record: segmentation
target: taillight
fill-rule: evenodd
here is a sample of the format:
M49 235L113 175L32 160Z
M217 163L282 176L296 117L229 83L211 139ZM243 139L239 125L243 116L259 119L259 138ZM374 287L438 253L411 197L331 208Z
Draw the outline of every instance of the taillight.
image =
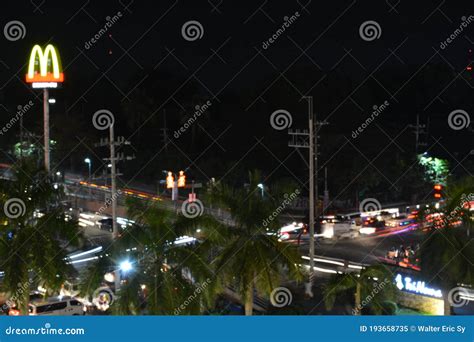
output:
M20 315L20 311L16 309L10 309L8 314L11 316L18 316Z

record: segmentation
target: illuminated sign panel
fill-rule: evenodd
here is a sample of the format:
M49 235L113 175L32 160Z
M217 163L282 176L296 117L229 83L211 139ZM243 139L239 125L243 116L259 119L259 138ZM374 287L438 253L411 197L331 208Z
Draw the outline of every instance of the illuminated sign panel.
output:
M39 45L35 45L32 50L30 55L28 67L28 71L26 75L26 83L32 83L34 88L56 88L58 83L64 82L64 75L62 71L59 55L54 45L48 44L44 50Z
M174 188L174 178L172 173L170 172L169 171L166 179L166 185L168 189L173 188Z
M414 281L411 277L405 276L400 275L402 274L398 274L395 278L395 283L398 289L404 291L422 295L427 296L438 298L442 298L442 291L439 289L432 288L426 285L424 281Z
M180 187L185 187L186 179L186 175L185 177L184 171L179 171L179 175L177 183L178 183L177 186Z

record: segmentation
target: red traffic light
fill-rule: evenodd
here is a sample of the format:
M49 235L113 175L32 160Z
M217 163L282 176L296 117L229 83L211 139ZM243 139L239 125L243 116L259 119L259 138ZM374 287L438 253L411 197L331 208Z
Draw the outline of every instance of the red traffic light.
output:
M434 185L434 190L441 191L442 189L442 185L436 184L438 185Z

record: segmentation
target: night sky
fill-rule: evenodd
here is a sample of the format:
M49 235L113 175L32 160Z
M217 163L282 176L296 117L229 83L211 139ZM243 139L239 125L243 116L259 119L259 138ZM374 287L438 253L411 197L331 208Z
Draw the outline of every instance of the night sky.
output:
M450 129L447 119L450 112L461 109L473 116L472 100L474 81L466 69L472 60L471 50L474 42L474 17L453 41L442 48L441 44L474 14L472 1L338 1L328 2L312 1L190 1L65 1L38 0L2 3L1 27L14 20L22 22L26 30L24 38L12 41L0 37L0 111L3 122L7 122L16 107L39 95L23 82L29 51L34 44L54 43L59 49L66 79L63 88L52 92L58 103L52 109L53 137L59 141L56 162L61 167L83 172L82 158L91 153L99 170L101 153L93 145L102 135L91 124L92 114L103 107L114 113L118 132L132 141L136 161L131 165L122 167L127 178L157 180L162 169L186 167L196 180L206 180L212 177L228 177L228 169L243 174L247 169L260 168L269 177L276 175L298 178L308 171L295 150L288 147L286 130L274 130L269 122L272 112L283 108L291 113L294 128L306 128L306 105L301 96L314 95L314 109L319 120L327 119L330 124L321 129L321 163L333 170L373 163L373 168L385 172L389 158L399 154L408 157L414 155L414 135L407 125L415 123L417 113L423 124L429 123L429 134L423 137L427 149L449 160L463 176L472 174L472 126L459 130ZM210 111L201 117L194 129L165 147L159 131L166 124L171 136L196 106L206 102L211 101ZM391 105L356 140L350 135L371 113L375 105L379 106L387 100ZM41 102L38 96L36 109L25 116L25 127L41 135ZM202 37L193 41L183 39L182 28L187 21L198 21L203 28ZM370 41L362 39L358 28L366 21L375 21L380 27L379 37ZM18 130L0 138L0 147L6 152L15 139ZM89 43L114 15L120 17L94 44ZM264 45L292 15L294 20L268 47ZM403 174L403 169L390 176L386 186Z

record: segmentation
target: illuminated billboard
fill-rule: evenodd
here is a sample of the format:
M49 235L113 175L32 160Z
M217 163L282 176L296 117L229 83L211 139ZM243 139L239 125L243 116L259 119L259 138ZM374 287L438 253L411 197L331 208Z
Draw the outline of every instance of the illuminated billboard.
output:
M26 82L31 83L33 88L56 88L58 84L64 82L64 77L58 52L54 46L49 43L44 49L38 45L34 46L31 52L28 65L28 71L26 75Z

